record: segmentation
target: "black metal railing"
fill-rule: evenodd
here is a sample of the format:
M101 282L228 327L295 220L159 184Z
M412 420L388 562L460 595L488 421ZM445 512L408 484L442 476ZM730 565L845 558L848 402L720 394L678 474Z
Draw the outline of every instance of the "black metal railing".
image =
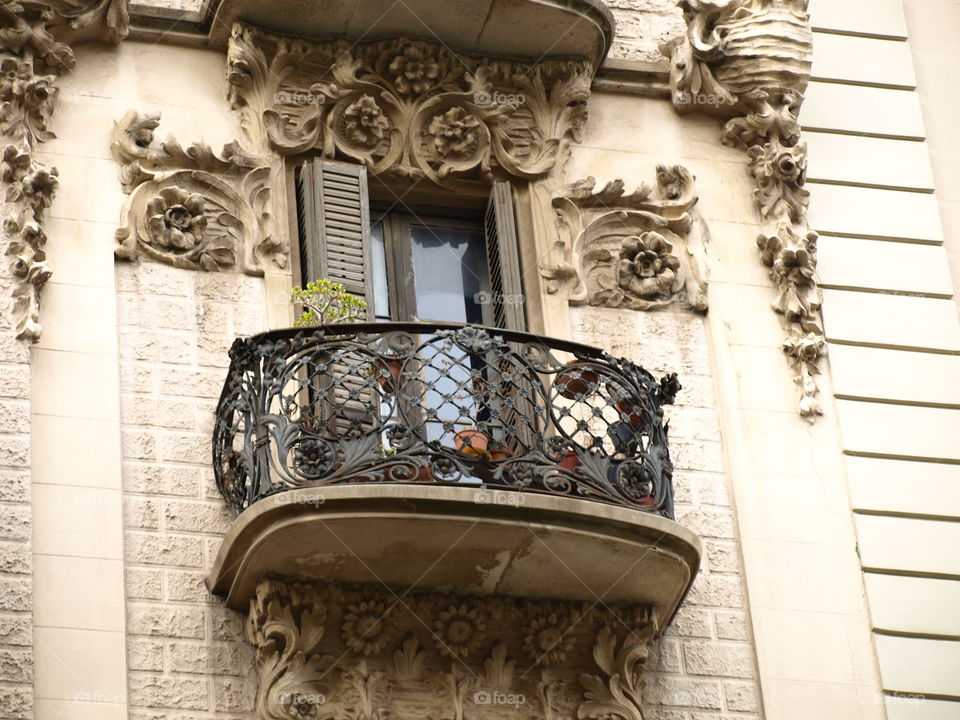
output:
M571 496L617 504L673 517L672 472L662 406L671 403L680 387L674 374L658 382L642 367L583 345L478 326L388 323L343 325L272 332L236 341L231 351L232 362L217 411L213 443L214 468L220 491L237 514L261 499L289 489L350 483L436 483Z

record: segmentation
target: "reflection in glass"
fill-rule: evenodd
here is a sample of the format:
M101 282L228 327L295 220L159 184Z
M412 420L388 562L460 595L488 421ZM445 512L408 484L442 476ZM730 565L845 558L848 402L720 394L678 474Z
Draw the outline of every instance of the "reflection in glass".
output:
M387 321L391 320L391 314L387 270L384 231L382 222L376 222L371 226L372 252L373 289L375 315L378 320Z
M484 236L480 231L413 225L411 229L412 256L415 276L417 316L423 320L443 321L480 324L484 323L484 309L479 296L489 288L489 274L487 269Z

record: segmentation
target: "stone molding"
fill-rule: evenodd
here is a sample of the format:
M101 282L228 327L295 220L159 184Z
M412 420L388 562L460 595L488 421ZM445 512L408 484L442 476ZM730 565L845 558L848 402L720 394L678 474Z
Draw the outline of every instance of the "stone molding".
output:
M309 41L276 35L238 23L234 27L228 50L228 75L231 105L239 112L250 147L284 156L310 151L365 164L373 175L410 182L425 179L456 192L496 179L537 180L563 167L571 143L580 141L594 68L587 60L547 60L537 63L456 54L437 42L404 38L352 44L345 40Z
M83 41L119 42L128 34L127 0L55 0L51 2L4 2L0 8L0 130L3 153L0 175L6 187L7 210L4 225L7 241L6 253L15 280L12 303L13 324L18 339L37 342L42 332L39 316L39 294L52 273L46 261L44 219L57 191L59 183L57 170L37 161L35 154L40 144L55 137L48 127L58 99L57 79L75 66L76 60L70 45Z
M287 267L288 243L275 237L271 206L271 167L268 159L248 154L235 142L227 145L218 156L206 144L198 143L185 148L172 136L156 147L153 135L160 122L160 113L142 115L131 110L114 127L111 150L116 161L121 165L120 178L124 192L129 195L123 213L127 225L117 231L118 246L116 253L119 258L134 260L142 253L155 260L180 268L211 271L237 269L251 275L263 275L268 266Z
M810 229L807 219L809 193L805 188L808 146L800 140L799 112L810 75L812 56L812 32L807 11L808 0L680 0L688 28L687 36L667 42L661 49L670 58L673 101L678 111L703 111L727 119L722 142L748 152L750 171L756 182L755 200L764 228L756 244L778 292L772 308L784 317L791 335L782 346L796 373L795 381L802 390L799 413L812 422L823 413L816 379L826 348L821 311L822 293L816 280L817 234Z
M700 312L708 309L705 254L708 235L705 223L694 211L697 201L693 176L685 167L660 165L657 169L657 190L644 183L628 196L623 180L616 180L598 190L592 177L562 188L552 197L559 233L550 258L541 265L541 275L547 279L547 292L554 293L565 290L571 304L639 310L653 310L678 305Z
M250 602L246 636L254 649L260 680L255 709L260 720L320 720L343 717L364 720L419 716L465 720L511 716L558 720L562 718L642 720L643 675L651 641L660 633L655 613L647 608L488 596L482 597L434 593L395 593L382 587L350 587L270 579L262 580Z

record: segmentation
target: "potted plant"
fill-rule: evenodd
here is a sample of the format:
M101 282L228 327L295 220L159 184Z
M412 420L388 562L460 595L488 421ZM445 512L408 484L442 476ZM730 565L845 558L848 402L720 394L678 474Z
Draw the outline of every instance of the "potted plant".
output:
M474 457L488 457L489 437L485 432L470 428L457 433L454 437L455 449L462 454Z
M292 289L290 303L302 306L302 315L294 322L295 327L316 327L329 324L358 322L366 319L367 302L346 291L343 285L325 278L320 280L310 282L304 287L297 286Z
M554 384L561 396L568 399L578 399L593 394L599 389L600 381L596 365L576 359L567 362L567 368L558 373Z

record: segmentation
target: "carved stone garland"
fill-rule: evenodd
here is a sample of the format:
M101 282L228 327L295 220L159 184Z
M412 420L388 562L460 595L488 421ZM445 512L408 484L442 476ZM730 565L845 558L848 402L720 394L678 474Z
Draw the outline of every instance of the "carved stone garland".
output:
M483 59L455 53L435 42L403 38L354 44L343 40L320 42L292 39L238 24L234 28L227 56L232 105L241 113L244 132L258 152L272 151L284 156L317 149L325 155L364 163L374 175L411 181L426 179L455 191L477 181L488 182L496 177L533 180L547 176L566 157L570 143L578 141L584 123L593 69L589 62L577 60L551 60L529 63Z
M6 200L9 204L4 221L4 229L9 238L6 251L14 278L12 313L17 338L36 343L40 336L39 307L40 291L51 275L45 252L44 215L52 203L59 183L57 170L35 160L37 145L55 137L48 127L58 96L55 80L75 66L75 55L68 44L86 40L119 41L127 35L128 17L126 0L58 0L38 2L4 0L0 5L0 131L3 157L0 163L0 177L6 186Z
M381 588L347 588L270 579L262 581L251 601L246 634L255 651L260 680L255 709L260 720L326 720L330 718L373 720L407 717L428 717L434 720L481 720L508 717L550 720L643 720L643 674L650 644L660 628L649 608L596 608L581 603L437 594L393 594Z
M120 246L115 253L123 259L135 259L141 251L153 259L181 268L212 271L236 268L260 276L270 261L280 268L286 267L288 249L285 242L274 238L272 232L270 185L272 170L267 160L247 154L236 142L226 146L219 157L206 145L197 143L185 149L172 137L157 147L152 146L160 118L159 113L143 115L130 111L115 125L111 148L114 157L121 166L120 177L124 191L130 196L123 211L128 224L116 232Z
M588 178L557 191L553 200L561 236L553 246L552 257L541 265L541 275L548 279L548 293L566 289L571 304L642 310L652 310L678 304L700 312L707 310L705 255L707 231L704 221L692 213L697 202L693 176L682 166L661 166L657 170L657 192L645 184L629 195L625 194L625 183L619 179L596 191L594 178Z
M702 110L728 119L723 139L726 144L748 150L751 172L758 186L754 198L765 227L758 240L761 257L779 291L772 308L785 317L792 333L782 346L796 372L796 381L802 390L800 413L812 422L823 413L815 378L826 349L821 312L822 294L816 281L817 235L807 225L808 192L805 187L808 148L800 139L798 115L810 74L812 55L812 37L807 10L808 0L679 0L688 26L687 36L669 42L661 49L671 60L671 82L675 107L681 111Z

